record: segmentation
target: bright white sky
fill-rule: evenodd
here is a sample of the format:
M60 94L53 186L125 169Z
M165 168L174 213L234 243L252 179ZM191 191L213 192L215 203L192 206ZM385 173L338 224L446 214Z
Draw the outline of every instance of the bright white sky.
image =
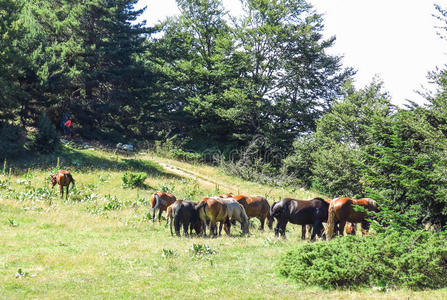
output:
M423 88L431 88L426 77L428 72L434 70L436 66L443 68L447 61L447 41L442 40L437 36L435 27L438 22L432 15L436 13L433 3L439 3L443 6L442 1L424 0L309 0L318 13L324 14L325 33L328 37L335 35L337 39L330 53L344 56L344 65L356 69L355 83L358 88L365 86L376 76L384 82L385 89L390 93L393 103L401 105L408 99L421 103L423 99L414 92ZM169 16L178 15L179 11L175 0L139 0L139 6L147 5L147 9L142 18L146 20L148 25L152 25ZM240 12L240 0L223 0L226 9L230 10L234 14Z

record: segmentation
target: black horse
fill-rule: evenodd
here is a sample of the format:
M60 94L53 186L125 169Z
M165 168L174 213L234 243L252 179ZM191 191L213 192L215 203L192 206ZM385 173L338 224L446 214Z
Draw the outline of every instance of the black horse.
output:
M174 221L174 225L175 231L177 236L180 236L180 227L183 226L184 235L188 237L188 227L192 235L193 228L199 236L202 227L201 222L198 211L195 206L197 203L186 200L182 201L177 201L173 209Z
M309 200L297 200L289 198L286 198L272 204L271 210L271 216L277 219L277 224L275 228L275 234L277 237L280 233L285 239L285 233L287 222L304 226L302 232L303 232L302 239L305 239L305 229L306 225L312 225L313 229L312 231L311 240L314 240L316 235L323 238L324 229L323 222L327 222L328 216L329 201L321 198L316 198Z

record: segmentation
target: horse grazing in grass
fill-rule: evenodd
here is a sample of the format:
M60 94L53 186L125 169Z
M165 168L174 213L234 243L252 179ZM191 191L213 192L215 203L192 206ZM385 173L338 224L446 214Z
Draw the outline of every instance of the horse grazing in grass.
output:
M219 229L219 234L220 236L223 224L224 223L228 224L229 223L227 207L221 199L217 198L209 197L205 197L195 206L198 212L199 212L199 216L202 222L204 236L206 236L207 221L209 221L210 235L217 236L217 222L220 222Z
M337 234L343 235L343 233L346 222L357 223L361 223L362 234L366 234L369 229L369 223L366 219L367 215L367 211L377 212L378 211L376 202L372 199L368 198L362 198L357 200L346 197L336 198L331 201L328 211L328 239L332 238L334 234L334 228ZM365 208L360 210L353 209L355 205ZM350 227L351 233L355 232Z
M305 239L306 227L308 224L312 225L312 231L311 240L314 240L317 235L324 238L324 227L322 223L327 221L328 215L329 200L320 198L316 198L309 200L297 200L289 198L286 198L272 204L271 210L271 216L277 219L277 224L275 228L275 236L282 235L285 239L285 232L287 223L290 222L294 224L302 225L302 239Z
M153 210L152 217L152 221L154 222L157 209L158 210L159 210L158 214L158 218L159 222L161 220L161 216L163 211L167 210L168 205L169 206L176 201L176 197L172 194L163 192L156 192L151 195L150 202Z
M241 225L242 232L245 234L249 234L249 220L245 210L242 204L238 203L235 199L231 198L219 198L227 207L227 216L232 222L234 221L238 221ZM229 235L230 235L231 222L225 222L224 227L225 232Z
M52 189L57 184L59 185L61 197L62 199L64 192L63 187L66 187L66 199L68 198L69 190L69 185L72 184L72 188L75 184L75 181L69 171L63 170L59 170L58 173L54 174L51 175L51 179Z
M259 230L264 230L264 225L266 218L268 221L267 226L272 229L274 220L270 213L270 206L268 202L264 197L260 196L254 196L254 197L242 195L238 195L234 196L230 193L231 194L225 194L218 196L224 198L232 198L243 206L249 219L253 217L258 218L261 224L260 225Z
M202 226L197 209L194 207L197 203L186 200L176 200L173 204L168 207L168 210L171 235L173 235L172 228L172 223L174 223L175 232L177 236L180 236L180 229L183 225L183 231L185 236L188 236L188 227L190 236L193 230L194 229L198 235L201 233Z

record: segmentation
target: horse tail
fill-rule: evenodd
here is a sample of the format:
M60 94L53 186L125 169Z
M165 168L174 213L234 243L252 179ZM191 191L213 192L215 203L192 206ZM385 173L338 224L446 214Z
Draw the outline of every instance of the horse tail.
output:
M154 195L154 201L155 199L154 206L153 208L156 209L159 207L160 203L160 198L158 194L156 192Z
M155 193L153 194L154 200L153 206L152 209L153 207L153 212L152 221L156 220L155 219L155 215L157 210L159 206L161 201L160 202L160 198L158 194L159 193Z
M75 181L71 174L70 173L66 173L68 174L65 174L69 179L70 180L68 185L70 185L71 182L72 185L72 189L75 184Z
M177 236L180 236L180 225L181 227L180 220L180 209L177 209L174 214L174 228ZM172 234L172 220L171 222L171 236Z
M173 216L172 210L173 206L171 205L170 204L167 208L166 213L166 220L167 224L169 224L169 220L174 217Z
M328 209L328 227L327 238L328 240L332 239L336 220L334 205L334 203L336 202L332 201L331 202Z
M167 223L169 224L171 236L173 236L172 226L173 220L172 206L169 206L167 209L166 220L167 218Z
M207 203L205 202L207 201L202 201L198 204L197 204L195 208L196 208L197 212L199 212L201 211L199 210L202 209L203 209L203 211L206 217L206 210L205 208ZM199 214L200 217L200 213Z

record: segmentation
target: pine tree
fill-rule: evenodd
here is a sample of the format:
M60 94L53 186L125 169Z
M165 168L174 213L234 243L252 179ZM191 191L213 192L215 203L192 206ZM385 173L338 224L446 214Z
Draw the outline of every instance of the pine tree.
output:
M37 132L33 139L32 146L32 150L33 150L39 153L50 153L54 151L59 144L59 136L57 131L54 125L45 113L41 113L37 121L36 128L37 126Z

